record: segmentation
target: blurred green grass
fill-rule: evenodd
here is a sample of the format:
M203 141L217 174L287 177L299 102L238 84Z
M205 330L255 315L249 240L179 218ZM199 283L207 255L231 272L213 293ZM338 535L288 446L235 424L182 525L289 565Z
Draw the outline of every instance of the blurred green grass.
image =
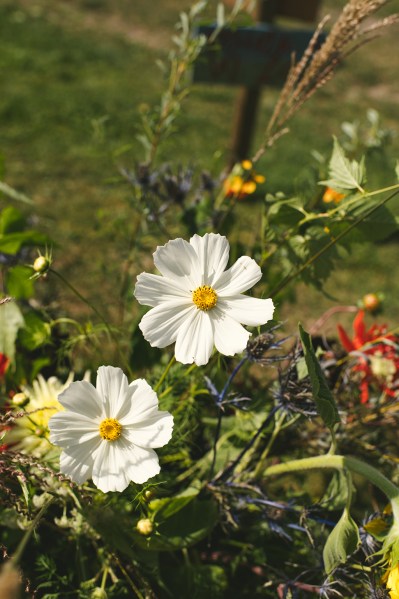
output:
M41 228L50 233L57 243L55 254L57 265L76 286L100 307L110 303L120 261L126 253L127 239L107 225L114 217L128 218L126 199L130 191L115 182L119 165L132 166L142 160L142 150L135 138L141 104L154 104L163 90L163 80L155 60L166 57L179 11L187 8L187 3L180 0L134 0L71 0L67 3L51 0L3 0L0 4L0 19L2 91L0 98L0 150L4 156L6 181L35 199ZM268 189L295 192L307 177L312 149L328 154L331 147L331 136L339 132L341 122L363 117L370 106L380 112L385 126L396 128L398 115L397 62L391 59L398 27L389 30L349 59L333 80L308 103L292 122L291 131L261 161L259 168L267 177ZM223 167L229 144L237 91L234 87L195 85L178 123L178 131L161 149L159 159L213 170L215 175ZM397 245L389 244L382 247L362 248L344 262L327 286L337 300L353 304L362 293L383 290L387 296L387 317L394 319L397 314L399 283L390 275L396 266ZM314 290L300 287L296 303L283 312L293 326L301 318L309 322L334 303ZM278 89L264 89L255 142L256 147L276 101ZM370 185L387 185L393 182L393 159L388 167L377 159L370 165ZM331 9L335 15L344 2L328 0L322 4L322 14ZM393 157L399 155L399 139L397 135L390 150ZM68 303L68 310L77 316L82 307ZM399 9L399 0L389 4L389 14ZM61 305L66 305L70 295L60 293Z

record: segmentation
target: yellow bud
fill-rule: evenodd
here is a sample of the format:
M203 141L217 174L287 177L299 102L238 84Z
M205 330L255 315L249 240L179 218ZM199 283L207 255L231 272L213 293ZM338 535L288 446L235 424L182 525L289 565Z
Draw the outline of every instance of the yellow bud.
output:
M28 403L29 399L25 393L21 392L20 393L16 393L12 398L11 400L14 405L18 407L22 407L26 405Z
M48 270L50 266L50 262L49 259L44 256L40 255L36 259L33 264L33 270L37 273L44 274Z
M137 523L136 528L139 533L144 536L148 536L152 533L153 529L153 524L151 520L147 518L142 518L144 519L140 519Z
M147 489L144 493L144 498L146 502L149 502L154 498L155 494L154 490L152 489Z

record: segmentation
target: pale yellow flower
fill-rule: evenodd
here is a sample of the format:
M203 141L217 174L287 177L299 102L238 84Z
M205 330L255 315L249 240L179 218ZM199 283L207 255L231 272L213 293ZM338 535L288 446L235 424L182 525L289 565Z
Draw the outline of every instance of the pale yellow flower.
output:
M51 416L64 409L58 401L58 396L73 380L74 376L72 372L65 383L54 377L50 377L47 381L40 373L31 386L23 386L21 390L28 400L24 407L25 416L16 419L12 427L6 434L4 442L14 450L40 457L44 456L52 447L49 441L49 434L48 423ZM17 403L15 411L20 412L19 407Z

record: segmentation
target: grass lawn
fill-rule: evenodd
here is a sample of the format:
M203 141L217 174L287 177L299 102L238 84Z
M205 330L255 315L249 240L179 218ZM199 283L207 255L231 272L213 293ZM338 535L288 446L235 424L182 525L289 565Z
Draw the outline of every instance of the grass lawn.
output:
M142 150L136 139L140 105L155 103L163 89L162 76L155 62L166 55L178 12L188 6L181 0L158 0L150 3L146 0L33 0L3 0L0 5L0 20L2 91L0 98L0 147L5 163L4 181L34 198L41 228L50 234L56 243L54 254L57 268L100 308L109 309L118 275L118 264L126 252L127 240L124 234L124 221L130 218L126 202L129 191L118 179L118 166L132 167L142 159ZM267 177L269 190L293 192L306 180L313 149L328 155L331 147L331 135L339 133L341 121L362 118L370 106L380 111L385 127L397 127L398 110L397 63L391 56L399 30L395 27L350 58L334 79L293 120L291 130L261 161L259 168ZM159 160L211 169L215 164L215 152L219 152L218 169L223 167L230 137L236 94L233 88L200 85L194 87L179 121L179 131L162 149ZM354 303L363 293L381 290L387 295L387 318L397 323L399 288L398 279L390 275L396 266L397 244L393 243L375 248L361 248L338 269L325 290L339 302ZM293 327L299 319L309 322L335 303L314 290L299 287L296 304L288 306L281 312ZM375 158L368 187L394 183L393 158L389 166ZM263 93L255 144L259 143L263 129L277 98L278 90L268 89ZM70 301L70 295L61 289L55 297L52 288L48 294L76 317L83 309ZM322 13L344 4L330 0L323 3ZM399 139L393 139L392 157L399 156ZM390 2L389 13L399 10L399 0Z

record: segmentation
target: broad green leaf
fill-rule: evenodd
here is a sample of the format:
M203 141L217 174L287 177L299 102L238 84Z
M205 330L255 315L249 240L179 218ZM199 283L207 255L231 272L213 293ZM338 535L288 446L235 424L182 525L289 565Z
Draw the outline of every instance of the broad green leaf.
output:
M357 189L363 193L364 191L362 187L366 179L366 174L364 162L364 156L359 163L356 160L350 161L345 155L344 151L335 137L334 138L334 144L332 156L329 165L329 180L319 182L322 185L326 185L338 191L352 190Z
M12 206L8 206L2 210L0 214L0 234L3 235L16 232L21 232L25 227L26 222L25 219L19 210Z
M11 361L14 361L15 353L15 344L18 331L24 324L24 319L18 305L14 302L10 302L0 305L0 352L9 357Z
M154 521L161 522L170 517L182 509L196 497L199 492L199 488L190 487L180 494L173 497L162 498L151 501L148 508L153 512L154 517Z
M20 250L22 246L31 245L39 245L43 246L49 243L49 238L45 235L36 231L26 231L22 232L17 232L4 235L0 235L0 252L11 254L16 254Z
M19 265L9 268L6 272L5 279L7 291L13 297L19 300L22 299L28 299L32 297L34 293L34 283L31 277L32 273L32 269L26 266Z
M313 397L319 414L327 426L332 430L335 424L341 422L336 404L314 351L310 335L303 329L299 323L299 331L305 358L306 364L310 378L313 393Z
M195 544L208 535L216 524L218 520L218 512L217 507L214 501L209 499L200 499L197 497L182 509L168 518L156 527L156 533L149 538L145 538L137 533L134 541L143 548L164 551L181 549Z
M324 566L327 574L329 574L340 564L345 562L350 554L354 553L360 542L358 527L351 517L347 508L345 508L340 519L330 534L326 542L323 552L323 556Z

